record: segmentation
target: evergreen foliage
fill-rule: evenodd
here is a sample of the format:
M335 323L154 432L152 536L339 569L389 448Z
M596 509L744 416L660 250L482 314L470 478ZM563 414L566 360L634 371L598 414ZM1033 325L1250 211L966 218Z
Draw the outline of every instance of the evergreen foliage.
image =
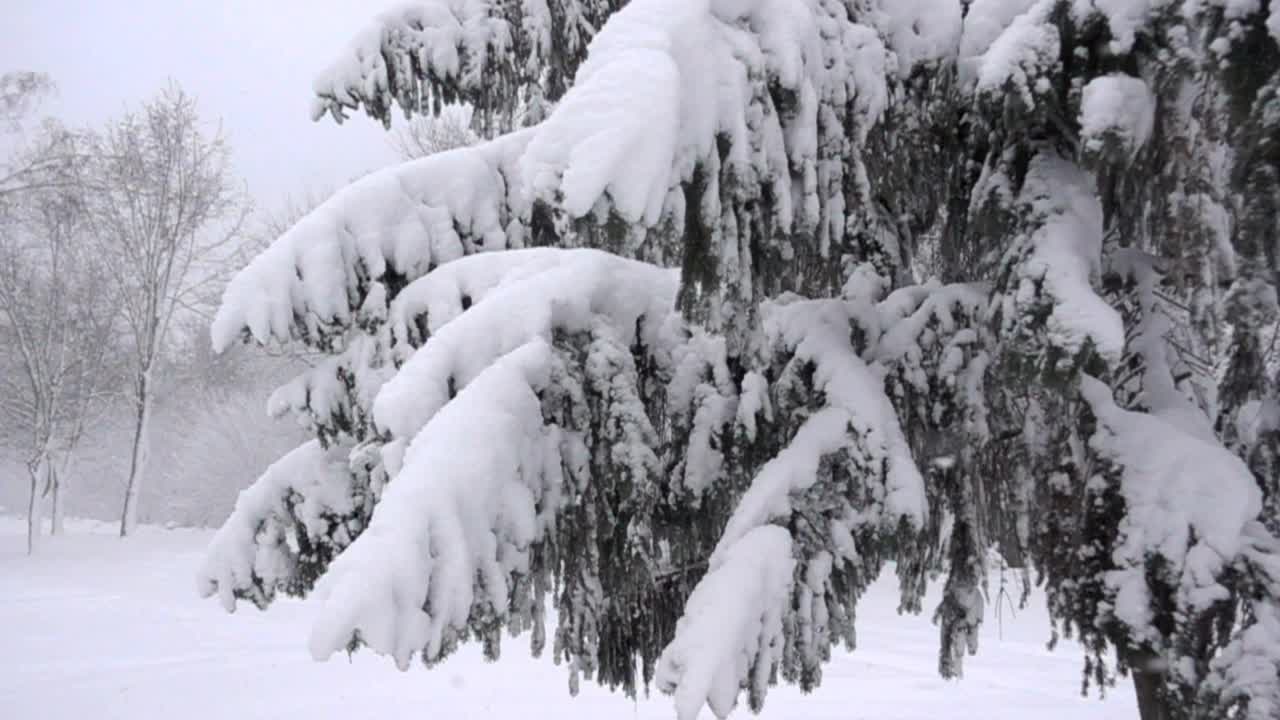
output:
M983 616L991 549L1045 583L1055 630L1086 647L1085 688L1135 671L1143 705L1172 718L1273 718L1280 709L1280 403L1275 348L1280 245L1280 16L1267 0L1090 3L1077 0L635 0L624 9L611 0L424 0L380 17L317 82L317 115L360 109L388 124L394 105L411 115L466 101L486 142L410 162L355 182L298 223L234 280L213 329L215 341L301 342L332 357L275 395L273 409L309 417L319 439L287 456L244 495L201 570L205 593L266 603L277 591L327 596L311 645L317 657L365 644L405 665L416 655L430 664L471 638L497 658L502 630L529 631L533 653L546 649L549 602L557 615L551 650L572 674L633 692L652 683L675 695L682 719L706 705L723 717L744 688L754 709L777 678L815 688L833 644L854 645L857 596L892 561L901 580L903 610L918 612L927 582L941 579L939 672L959 677Z

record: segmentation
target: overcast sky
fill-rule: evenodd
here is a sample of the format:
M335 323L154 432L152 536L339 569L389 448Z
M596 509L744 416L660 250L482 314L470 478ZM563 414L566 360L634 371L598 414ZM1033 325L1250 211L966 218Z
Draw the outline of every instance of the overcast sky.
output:
M16 69L49 72L58 86L57 98L41 108L73 125L97 125L156 92L171 77L197 98L204 116L221 120L232 146L236 168L260 206L275 207L287 196L338 188L352 177L395 161L380 124L360 114L341 126L328 119L312 122L309 115L312 78L340 53L357 29L395 0L0 0L0 73Z

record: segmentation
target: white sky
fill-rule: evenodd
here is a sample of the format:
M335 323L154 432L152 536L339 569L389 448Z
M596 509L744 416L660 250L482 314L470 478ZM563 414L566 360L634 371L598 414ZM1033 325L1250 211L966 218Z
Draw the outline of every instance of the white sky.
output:
M313 124L309 116L312 78L340 53L354 33L393 0L13 0L0 0L0 73L16 69L49 72L58 86L58 97L40 108L74 126L96 125L156 93L171 77L197 98L202 115L211 120L220 119L232 147L236 168L260 207L275 208L287 196L336 189L355 176L395 161L380 124L362 115L351 117L342 127L327 118Z

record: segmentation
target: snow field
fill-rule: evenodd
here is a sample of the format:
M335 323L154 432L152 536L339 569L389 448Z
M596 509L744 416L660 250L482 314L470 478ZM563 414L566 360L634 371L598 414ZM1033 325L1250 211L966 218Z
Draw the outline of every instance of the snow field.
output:
M212 535L211 531L141 527L135 537L121 542L110 524L70 520L68 536L48 540L36 558L25 556L22 519L0 516L0 623L8 648L0 662L0 716L10 720L128 719L132 720L296 718L345 720L425 713L451 720L518 718L568 720L610 718L673 719L672 699L657 692L636 702L585 682L577 699L567 693L567 673L548 658L529 659L522 639L506 642L501 663L485 663L473 644L430 671L415 663L408 672L397 672L390 660L367 651L321 663L313 662L306 647L316 608L312 603L281 599L265 614L242 602L234 615L197 596L193 578ZM1030 607L1013 615L1005 604L1000 623L994 616L997 588L993 587L979 655L966 661L964 681L947 683L936 675L937 631L925 616L898 616L891 567L858 604L859 647L854 653L836 652L821 688L807 697L789 685L772 688L761 716L764 720L1086 720L1130 720L1137 717L1131 689L1121 684L1103 700L1079 697L1080 650L1066 641L1052 654L1044 648L1049 631L1042 596L1033 593ZM926 611L937 604L939 587L926 598ZM753 717L741 705L731 717Z

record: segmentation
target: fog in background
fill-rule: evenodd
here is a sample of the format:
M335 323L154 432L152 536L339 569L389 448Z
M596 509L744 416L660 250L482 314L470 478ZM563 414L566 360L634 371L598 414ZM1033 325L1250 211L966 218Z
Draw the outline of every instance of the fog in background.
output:
M312 79L338 56L357 30L390 2L346 0L230 0L226 2L142 1L91 3L62 0L7 0L0 9L0 75L22 71L46 74L55 86L28 114L29 127L51 118L72 131L100 132L128 111L135 112L167 87L177 87L194 99L205 130L212 134L220 128L230 153L229 176L244 199L245 214L235 240L247 248L260 247L311 205L354 178L398 160L389 135L377 122L355 115L341 127L328 118L311 121ZM142 479L138 513L139 521L216 526L227 515L238 491L253 481L271 461L311 436L289 419L274 421L264 413L268 393L303 368L307 359L245 347L217 357L208 349L207 322L220 288L211 288L200 307L181 308L157 360L148 436L151 455ZM130 369L118 357L106 390L112 395L95 408L62 477L62 510L69 515L118 519L130 464L133 406L129 397ZM0 513L24 514L30 496L28 429L11 417L0 417ZM0 136L0 153L37 140L30 127L23 133ZM126 346L128 333L121 327L113 334ZM2 370L17 378L11 356ZM230 270L243 263L243 257L226 262ZM15 356L13 344L5 339L5 351Z
M0 9L0 71L27 70L48 73L57 85L57 96L42 109L67 123L96 125L154 93L172 78L197 99L204 117L221 120L232 147L234 164L259 206L276 209L284 198L331 190L362 174L395 160L382 127L371 119L355 115L341 127L329 119L310 121L312 79L335 58L361 27L371 22L379 10L395 3L390 0L223 0L216 2L181 0L118 0L106 3L69 0L5 0Z

